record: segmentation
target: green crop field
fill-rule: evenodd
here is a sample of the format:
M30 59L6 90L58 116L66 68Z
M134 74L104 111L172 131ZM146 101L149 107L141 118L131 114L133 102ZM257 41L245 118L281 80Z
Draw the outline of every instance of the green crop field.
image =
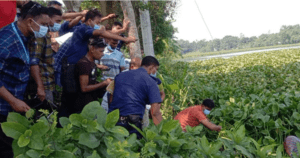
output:
M125 157L132 158L165 158L169 157L176 158L224 158L242 158L246 157L257 158L275 158L288 157L283 148L283 142L286 136L291 135L300 136L300 53L300 49L291 49L289 50L275 51L264 53L257 53L239 56L226 59L213 59L188 63L182 62L173 63L168 57L160 59L159 75L165 88L166 98L161 108L165 119L157 127L152 124L141 132L144 138L140 140L136 140L136 135L129 136L128 131L122 127L115 125L119 118L119 111L115 110L108 115L98 102L93 102L87 105L80 114L73 114L68 118L60 118L59 121L63 127L61 128L56 127L57 121L56 113L47 118L49 112L43 110L44 116L37 121L32 119L33 111L26 112L26 117L16 113L10 113L7 122L1 124L4 133L14 139L13 146L15 157L22 158L46 157L53 158L61 157L68 158L98 158L102 157L115 158L121 158ZM215 100L216 107L208 116L211 121L223 127L221 132L212 132L201 125L193 128L187 126L187 132L182 132L179 122L171 119L180 111L191 105L200 104L202 100L208 98Z

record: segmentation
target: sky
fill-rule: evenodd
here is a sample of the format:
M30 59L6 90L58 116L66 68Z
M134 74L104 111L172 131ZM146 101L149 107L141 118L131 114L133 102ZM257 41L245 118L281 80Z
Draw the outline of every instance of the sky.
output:
M279 33L281 25L291 25L300 24L300 0L196 0L197 3L209 29L214 39L219 38L220 39L227 35L239 36L242 32L245 37L258 36L262 34L273 33ZM178 33L174 34L176 38L187 40L191 42L197 40L212 40L207 30L195 3L195 0L181 0L180 5L177 10L175 18L176 21L172 25L178 29Z
M211 40L211 37L203 21L195 3L196 1L211 33L214 39L216 38L220 39L227 35L238 36L242 33L245 37L258 36L262 34L273 33L279 33L281 25L291 25L300 24L300 0L181 0L175 17L175 21L172 25L178 29L178 33L174 33L177 39L183 39L191 42L197 40ZM61 2L63 0L57 0Z

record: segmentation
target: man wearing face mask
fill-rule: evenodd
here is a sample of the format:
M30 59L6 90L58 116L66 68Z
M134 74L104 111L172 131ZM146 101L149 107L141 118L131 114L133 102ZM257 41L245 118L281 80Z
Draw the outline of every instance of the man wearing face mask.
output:
M8 113L13 111L22 113L28 111L30 108L26 103L22 101L29 78L30 72L30 59L28 50L27 46L29 38L34 37L43 37L47 32L46 22L47 14L42 14L45 10L47 13L47 8L43 7L39 4L35 2L29 2L23 6L21 10L21 18L17 21L8 25L4 27L0 30L0 123L6 121ZM12 149L11 147L12 139L5 136L1 127L0 130L0 157L2 158L13 157Z
M49 31L57 32L60 28L60 24L62 20L62 15L61 11L51 7L48 10L48 15L49 15L46 19L49 26L49 30L45 37L35 39L35 40L31 41L29 49L30 53L30 63L31 67L30 68L32 79L28 87L29 93L33 98L36 94L41 101L47 100L53 102L53 91L55 90L54 71L54 52L51 48L51 39Z
M120 113L120 118L117 125L122 126L128 130L130 134L136 133L139 139L142 138L141 134L128 123L136 125L140 130L142 127L142 121L145 110L146 104L151 104L151 112L154 124L157 125L162 121L162 116L160 111L160 107L161 99L158 87L156 82L151 78L149 74L155 74L159 67L159 63L155 57L148 56L143 58L141 68L120 73L115 78L115 83L112 102L109 107L109 112L112 112L114 110L119 109Z
M213 100L209 99L205 99L201 105L197 105L190 107L189 107L182 111L178 113L174 119L179 121L184 132L185 130L186 132L186 127L187 125L192 127L197 126L200 124L202 124L208 128L213 131L217 131L219 132L222 128L223 127L214 124L209 121L206 117L215 106Z
M105 80L109 78L113 80L117 74L118 74L126 69L125 66L126 66L125 59L123 53L117 50L116 48L118 44L118 40L110 39L109 38L108 46L106 47L104 51L104 55L101 59L100 61L101 65L106 65L109 69L108 71L104 71L103 74L102 80ZM101 68L100 66L99 68Z

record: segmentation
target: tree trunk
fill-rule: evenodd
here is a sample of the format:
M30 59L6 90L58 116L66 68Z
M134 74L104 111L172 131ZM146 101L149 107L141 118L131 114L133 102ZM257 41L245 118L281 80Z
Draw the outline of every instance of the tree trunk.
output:
M121 5L124 15L124 17L125 19L130 21L129 34L129 36L134 36L136 39L139 39L138 32L136 25L135 16L134 11L132 6L131 1L127 0L122 0L124 1L120 1ZM130 43L129 45L130 55L131 59L135 57L137 57L142 58L141 53L140 44L139 40L138 40L134 43Z
M142 31L143 44L144 52L146 56L155 56L153 44L152 34L150 18L149 11L147 10L139 10L140 14L141 29ZM144 0L144 3L147 4L148 2L148 0Z
M65 5L68 10L73 10L77 12L81 11L80 6L80 5L83 0L63 0L63 1Z
M108 15L107 14L107 6L106 8L107 4L107 1L103 1L105 0L99 2L101 7L101 14L104 16ZM107 21L103 21L105 22L102 22L102 25L106 26L105 25L109 23Z

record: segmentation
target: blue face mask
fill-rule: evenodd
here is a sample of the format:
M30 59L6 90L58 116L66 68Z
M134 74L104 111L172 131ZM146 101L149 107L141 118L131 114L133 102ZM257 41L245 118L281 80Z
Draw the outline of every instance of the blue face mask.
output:
M34 21L37 25L39 25L40 28L39 31L36 31L31 28L34 33L35 38L39 38L43 37L47 34L48 30L48 27L42 26L38 24Z
M156 76L157 73L153 74L149 74L153 77L157 77Z
M114 51L116 49L114 48L113 48L109 45L107 46L109 50Z
M49 26L51 27L49 27L51 32L55 32L59 31L59 30L61 26L61 24L56 23L55 22L53 27Z
M207 115L210 113L210 110L204 109L204 114Z
M100 26L96 24L95 23L94 28L95 30L99 30L100 28Z

